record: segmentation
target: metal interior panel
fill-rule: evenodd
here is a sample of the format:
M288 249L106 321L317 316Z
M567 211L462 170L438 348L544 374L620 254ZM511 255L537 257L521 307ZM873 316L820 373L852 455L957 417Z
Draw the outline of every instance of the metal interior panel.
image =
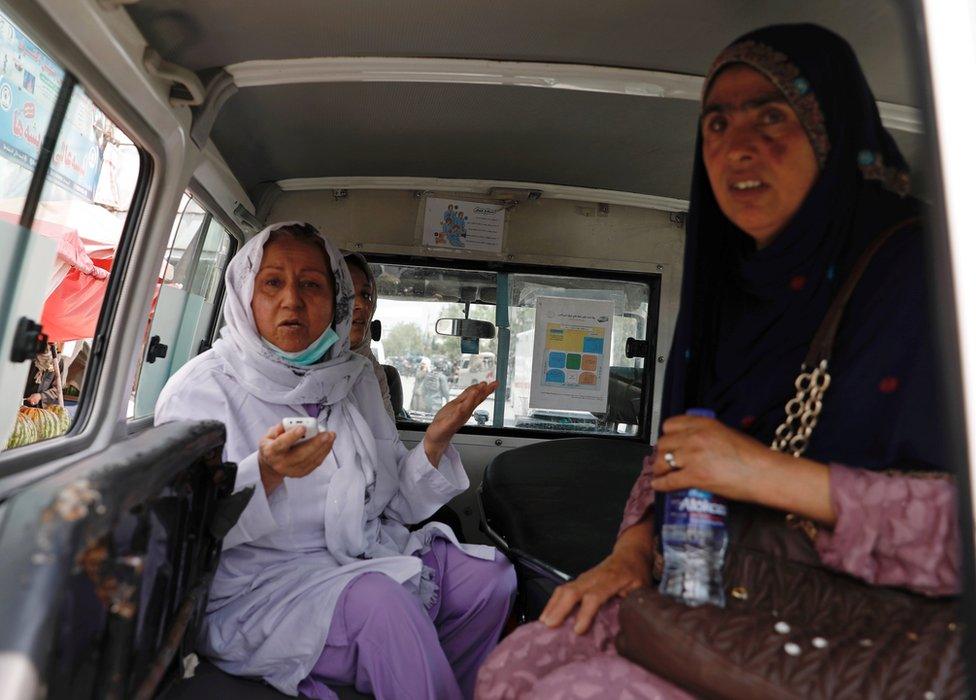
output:
M294 177L391 175L512 180L560 184L686 197L698 108L694 102L510 87L374 83L344 83L325 85L295 85L250 88L231 98L215 124L214 141L247 190L262 182Z
M695 103L674 100L508 87L412 83L314 84L243 88L219 113L212 137L233 171L253 197L256 184L298 177L359 176L420 176L513 180L589 187L686 199L697 110ZM274 2L144 0L126 8L151 45L168 59L200 72L248 60L343 56L446 57L589 64L703 75L717 51L741 33L769 23L811 21L833 28L852 41L879 100L905 105L918 105L900 6L895 0L854 2L773 0L623 1L607 6L578 0L478 3L407 0L350 4L333 0L281 0ZM913 162L921 139L908 133L897 136Z
M379 0L372 2L345 2L341 0L195 0L143 0L126 8L149 41L164 57L197 71L247 60L325 56L393 56L473 58L577 63L650 69L704 75L714 55L735 37L757 27L780 22L815 22L838 31L854 45L879 99L906 104L915 104L906 40L896 0L655 0L624 0L599 4L586 0L497 0L493 2L455 2L451 0Z
M29 374L33 369L33 352L28 355L29 360L13 361L12 354L13 347L22 345L16 335L21 318L27 318L36 322L40 321L44 297L38 294L35 281L55 269L57 246L56 241L4 220L0 220L0 302L0 387L15 387L21 392ZM21 402L19 398L21 394L11 391L0 404L0 438L3 447L13 429Z
M696 102L519 87L408 83L337 83L257 87L240 91L230 99L216 121L213 138L233 171L253 197L258 183L297 177L359 176L401 176L514 180L632 192L687 199L691 176L692 157L699 109ZM914 134L895 132L911 161L924 139Z

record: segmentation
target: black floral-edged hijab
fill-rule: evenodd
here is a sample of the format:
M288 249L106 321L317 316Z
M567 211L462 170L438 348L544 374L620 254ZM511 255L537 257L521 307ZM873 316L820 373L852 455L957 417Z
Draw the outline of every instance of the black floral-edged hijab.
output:
M781 91L804 125L821 172L794 218L767 247L757 251L754 242L723 215L712 192L703 161L700 133L696 149L688 219L680 312L666 374L662 419L698 406L714 409L721 421L768 444L784 416L784 405L795 393L794 382L814 334L836 292L859 256L882 230L918 216L922 205L908 194L910 184L906 162L881 121L877 106L853 50L840 36L813 24L769 26L742 36L718 55L705 82L703 98L718 73L732 64L744 64L763 74ZM938 373L933 348L934 325L924 269L926 251L921 228L917 224L901 231L877 253L846 309L831 364L833 380L806 456L871 469L946 470Z

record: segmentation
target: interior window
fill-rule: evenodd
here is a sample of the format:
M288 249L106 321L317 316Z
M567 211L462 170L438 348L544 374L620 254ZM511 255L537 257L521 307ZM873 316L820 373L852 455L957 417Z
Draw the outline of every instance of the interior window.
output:
M644 352L637 352L628 358L627 345L657 337L657 313L650 318L650 283L582 277L514 274L510 276L510 307L511 338L508 373L512 422L517 428L631 435L639 435L645 389ZM574 319L571 311L591 301L608 310L610 332L608 341L590 337L588 328L599 329L589 318ZM600 382L588 369L594 367L607 372L606 390L597 386L601 407L590 405L584 390L594 387L586 381ZM537 327L540 299L548 300L549 308L568 311L562 317L543 322L545 327ZM552 389L548 393L537 391L533 399L533 383Z
M152 305L142 352L142 360L136 378L127 413L129 418L140 418L152 414L158 395L169 378L190 359L210 346L221 293L224 269L235 248L235 240L223 225L200 205L190 194L185 193L171 233Z
M427 424L440 407L475 382L499 380L499 389L476 409L468 425L485 428L508 428L574 433L639 435L645 395L650 396L649 378L645 378L644 361L647 345L635 345L657 336L657 314L650 301L658 280L638 281L458 269L373 262L378 288L376 318L382 323L382 336L371 348L381 363L393 366L400 375L403 398L401 419ZM591 320L574 316L546 326L537 342L536 322L541 298L545 309L576 311L587 303L597 311ZM453 322L444 319L463 319L487 322L488 338L449 336ZM631 342L632 357L627 356L628 338Z
M94 104L83 88L6 16L0 13L0 217L29 228L33 235L55 240L57 252L52 269L37 269L24 276L45 298L40 322L48 340L41 351L25 364L20 390L24 402L10 431L0 436L0 447L13 448L61 435L69 429L80 402L86 399L85 381L96 328L142 168L141 153L125 133ZM57 138L49 161L42 156L40 147L51 131Z
M475 353L462 352L461 338L436 333L437 321L442 318L470 318L495 323L496 274L488 272L396 265L374 265L378 289L378 300L375 318L381 321L383 332L381 339L373 343L372 350L380 362L393 366L400 375L403 392L403 418L419 422L429 422L440 408L472 383L494 380L495 338L479 340ZM490 397L475 412L470 423L476 425L490 424L494 413L494 398Z

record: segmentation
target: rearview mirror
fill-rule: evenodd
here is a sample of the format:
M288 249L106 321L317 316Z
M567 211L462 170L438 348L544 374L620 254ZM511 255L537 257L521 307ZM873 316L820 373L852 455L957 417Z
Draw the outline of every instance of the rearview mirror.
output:
M435 332L440 335L477 339L490 339L495 337L495 325L490 322L470 319L450 318L440 318L435 325Z

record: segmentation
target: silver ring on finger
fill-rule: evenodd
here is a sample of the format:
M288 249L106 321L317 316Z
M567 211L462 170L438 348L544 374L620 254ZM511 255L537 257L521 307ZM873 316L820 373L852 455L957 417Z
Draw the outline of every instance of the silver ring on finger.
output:
M670 451L664 453L663 458L667 464L670 470L675 470L679 469L679 468L676 462L674 453Z

